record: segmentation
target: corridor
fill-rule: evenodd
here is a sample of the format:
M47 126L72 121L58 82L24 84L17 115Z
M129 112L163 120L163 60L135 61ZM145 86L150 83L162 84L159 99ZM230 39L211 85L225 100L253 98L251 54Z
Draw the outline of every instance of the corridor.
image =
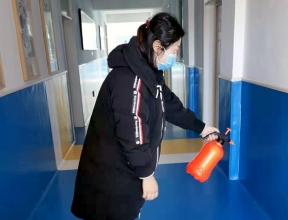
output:
M108 58L109 51L116 45L127 42L131 35L137 35L136 23L153 33L149 19L158 12L167 12L175 16L185 33L175 51L178 59L172 68L163 72L166 84L179 98L185 107L194 111L199 119L223 132L230 128L234 146L224 145L224 156L215 168L207 182L201 184L186 172L186 166L197 154L205 142L194 132L184 130L168 123L164 136L160 160L155 175L159 185L159 196L156 200L146 202L141 212L140 220L288 220L288 180L287 175L288 159L288 147L286 138L288 133L288 29L286 23L288 19L288 0L86 0L0 0L0 220L77 220L70 211L77 168L90 119L101 85L109 73ZM109 27L120 29L114 32L122 34L108 40Z

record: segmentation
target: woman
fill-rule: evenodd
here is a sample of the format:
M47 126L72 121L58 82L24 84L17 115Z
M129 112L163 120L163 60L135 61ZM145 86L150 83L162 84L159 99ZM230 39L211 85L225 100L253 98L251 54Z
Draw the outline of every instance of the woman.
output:
M218 129L207 126L188 109L184 108L178 97L164 84L163 71L171 67L175 62L180 49L181 39L184 35L184 31L175 18L166 13L160 13L139 27L137 37L133 37L128 44L117 46L108 56L108 66L113 69L106 78L100 90L91 119L84 145L77 174L72 211L79 218L93 220L132 220L137 218L145 200L154 200L158 194L158 186L153 174L159 160L162 139L165 129L165 120L184 129L189 129L199 134L203 137ZM216 136L209 136L208 141L215 140Z

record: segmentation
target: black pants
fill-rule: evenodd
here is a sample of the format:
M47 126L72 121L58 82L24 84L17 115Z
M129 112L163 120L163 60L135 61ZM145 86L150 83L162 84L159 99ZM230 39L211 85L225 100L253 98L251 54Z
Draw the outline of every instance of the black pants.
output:
M101 194L103 195L97 195L96 203L93 204L94 212L93 210L93 215L85 218L83 219L87 220L133 220L137 219L141 209L143 206L145 201L144 199L140 197L131 195L105 195Z

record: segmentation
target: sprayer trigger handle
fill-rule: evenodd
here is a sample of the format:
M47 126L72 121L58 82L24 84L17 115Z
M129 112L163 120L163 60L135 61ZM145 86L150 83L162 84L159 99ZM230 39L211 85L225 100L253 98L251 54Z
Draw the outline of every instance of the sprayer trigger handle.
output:
M217 135L218 137L219 138L221 134L218 132L215 131L209 134L204 137L203 138L203 139L207 139L210 135Z
M202 138L204 139L206 139L210 136L208 135L213 135L213 134L218 136L218 140L217 138L218 141L221 136L222 135L218 132L214 131L212 132L209 134L208 134L204 137Z

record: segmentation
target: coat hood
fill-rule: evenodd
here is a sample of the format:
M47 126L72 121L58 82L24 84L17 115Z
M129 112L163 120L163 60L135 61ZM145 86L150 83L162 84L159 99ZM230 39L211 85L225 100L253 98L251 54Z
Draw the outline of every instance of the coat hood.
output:
M123 44L118 46L113 50L111 52L108 56L108 64L109 68L124 67L129 67L145 84L153 95L156 96L157 92L157 85L163 85L164 83L163 71L153 70L148 63L142 54L138 46L136 37L132 37L128 44Z

